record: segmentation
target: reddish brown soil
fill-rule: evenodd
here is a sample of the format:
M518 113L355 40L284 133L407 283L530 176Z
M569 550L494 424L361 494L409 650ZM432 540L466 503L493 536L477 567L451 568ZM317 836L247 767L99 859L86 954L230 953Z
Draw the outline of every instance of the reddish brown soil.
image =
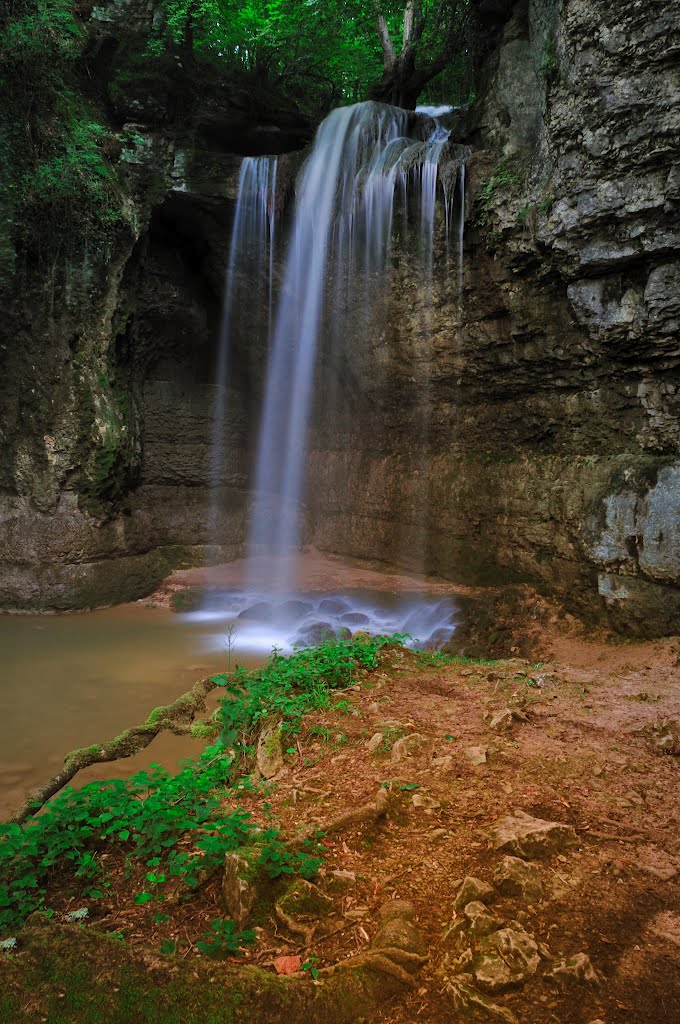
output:
M309 946L268 917L261 918L260 940L250 959L270 968L277 956L298 953L323 967L366 946L377 929L377 909L395 896L412 900L431 955L410 993L371 1018L386 1024L442 1024L466 1019L443 991L442 962L453 948L444 934L456 915L453 905L459 879L472 874L490 882L501 855L491 847L490 830L499 817L520 808L534 816L573 824L581 841L579 848L539 864L546 898L533 906L502 898L493 907L504 920L519 920L555 957L586 951L603 980L599 988L580 984L566 990L539 974L523 988L495 999L525 1024L588 1024L598 1018L606 1024L677 1024L680 1020L680 874L678 758L657 750L644 729L661 718L680 718L678 640L616 645L543 630L534 634L535 660L510 659L490 666L455 662L442 666L422 666L413 654L393 649L378 672L364 677L344 697L351 707L310 716L266 800L288 837L308 823L323 824L374 798L380 786L388 782L399 799L385 824L358 826L327 840L326 873L339 869L356 873L356 885L336 897L327 935L319 931ZM189 904L172 907L172 924L154 928L148 907L131 908L128 882L121 873L109 899L107 929L121 928L129 940L157 948L169 934L179 939L182 957L196 956L195 941L208 921L221 914L217 879ZM484 716L507 705L523 708L529 718L500 733L491 730ZM402 761L393 761L389 747L395 736L414 732L426 738L422 748ZM242 805L264 822L262 795L244 793ZM368 741L389 720L392 732L377 753L369 752ZM464 752L470 745L487 747L488 762L474 767ZM434 798L441 806L430 811L412 806L414 792Z
M492 849L488 831L498 817L518 807L538 817L573 824L581 839L580 850L541 865L546 899L533 908L502 899L495 908L506 919L518 918L556 955L587 951L604 980L602 987L562 990L548 981L537 981L498 1001L511 1007L523 1024L588 1022L598 1017L608 1024L669 1024L680 1020L679 874L664 880L654 872L680 869L678 759L658 752L640 729L660 718L680 716L680 674L674 641L619 647L554 637L550 663L536 668L525 662L504 662L495 667L455 665L418 670L408 655L382 678L366 680L351 701L361 717L348 716L339 724L349 743L329 750L334 736L314 754L319 763L304 766L308 745L303 744L301 763L278 782L270 804L290 825L314 815L322 822L330 813L368 799L387 778L416 784L442 804L436 811L415 810L406 791L400 812L383 830L358 832L332 845L328 865L353 870L361 880L356 901L369 907L369 915L351 935L358 947L371 932L371 908L387 897L407 897L415 902L432 955L414 994L376 1019L402 1024L460 1020L449 999L440 995L443 980L438 970L448 946L442 935L455 916L453 905L457 879L473 874L489 881L501 856ZM396 765L387 753L369 755L365 741L387 717L430 739L427 748ZM488 711L511 702L523 703L530 718L502 735L491 731L483 718ZM465 746L488 746L488 763L475 767L466 759ZM330 792L329 798L303 794L306 785ZM293 789L300 793L297 804L288 807ZM339 728L336 715L327 725ZM320 944L317 955L331 952Z

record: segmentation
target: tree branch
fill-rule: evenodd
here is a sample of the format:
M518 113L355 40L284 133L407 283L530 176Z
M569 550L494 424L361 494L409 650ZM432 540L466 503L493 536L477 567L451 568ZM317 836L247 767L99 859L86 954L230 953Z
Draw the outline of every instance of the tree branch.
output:
M147 747L160 732L168 731L176 735L187 735L191 730L191 724L196 713L205 711L207 695L218 685L208 678L195 683L191 690L177 698L172 704L155 709L145 723L127 730L107 743L74 750L65 757L63 769L32 793L23 804L7 821L20 824L39 811L49 799L70 782L79 771L94 764L110 762L131 757Z
M403 50L416 45L421 40L425 25L425 17L422 8L421 0L408 0L404 9L403 28Z
M376 15L376 26L380 40L383 57L383 63L386 71L390 69L396 62L396 56L393 44L390 35L386 19L384 15L380 10L377 4L374 4Z

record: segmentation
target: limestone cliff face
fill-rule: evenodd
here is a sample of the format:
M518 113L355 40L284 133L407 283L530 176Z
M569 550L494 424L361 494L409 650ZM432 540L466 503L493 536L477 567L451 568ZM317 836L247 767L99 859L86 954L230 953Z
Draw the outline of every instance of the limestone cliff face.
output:
M453 119L454 137L471 144L463 288L459 294L455 264L439 244L430 299L412 253L396 251L394 280L378 329L350 331L337 360L343 398L331 416L321 377L310 467L307 539L330 551L418 565L458 580L529 579L590 619L606 615L617 628L653 634L675 630L680 612L680 216L680 37L675 3L594 0L490 2L489 54L481 70L478 103ZM233 460L220 494L219 550L210 551L210 496L206 487L212 379L237 154L301 146L310 130L290 109L245 111L238 88L221 108L207 88L188 121L168 115L177 87L169 73L161 94L117 80L111 101L124 139L119 162L130 199L130 225L118 241L108 265L90 269L91 281L52 308L36 303L21 326L23 345L9 360L6 446L0 502L0 571L5 605L75 607L141 595L179 558L231 557L241 550L264 353L255 336L256 311L244 310L235 337L227 429ZM28 380L33 371L47 404L35 413ZM105 26L98 67L113 60Z
M216 336L220 320L224 269L240 154L293 149L307 142L313 129L293 104L245 79L217 80L208 67L194 67L174 57L142 58L153 19L153 4L143 0L112 0L95 8L89 21L88 78L93 94L82 98L109 129L109 155L122 197L123 215L91 245L85 237L74 252L56 242L47 255L19 254L15 283L3 293L0 347L0 607L28 609L90 607L138 597L149 592L172 566L186 557L195 561L209 536L207 483ZM224 540L220 555L234 557L242 540L245 467L237 462L220 503ZM245 387L234 391L229 429L236 449L243 448Z
M678 173L680 150L680 27L674 5L534 0L516 5L484 70L484 94L472 113L454 127L477 147L471 164L464 292L460 303L440 252L434 311L425 308L409 268L402 268L386 330L388 349L408 357L391 359L390 372L368 403L380 411L370 431L352 432L342 445L317 444L314 536L321 545L359 555L421 559L434 571L469 579L513 576L533 580L588 618L604 614L620 629L653 633L676 630L680 614L679 312L680 236ZM417 450L423 391L430 407L426 448ZM433 339L429 351L418 327L432 317ZM427 523L425 550L416 538L423 523ZM374 378L365 365L363 381Z

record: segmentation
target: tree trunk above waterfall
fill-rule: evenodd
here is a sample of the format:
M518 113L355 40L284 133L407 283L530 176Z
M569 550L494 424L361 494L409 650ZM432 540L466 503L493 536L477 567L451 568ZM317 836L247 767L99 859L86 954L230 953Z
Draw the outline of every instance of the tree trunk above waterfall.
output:
M463 43L467 26L470 4L465 0L452 3L440 2L424 10L422 0L407 0L404 7L401 49L397 52L387 19L376 0L375 5L376 28L380 40L383 58L383 73L381 78L370 90L368 98L413 110L424 87L445 69ZM437 39L436 46L431 40Z

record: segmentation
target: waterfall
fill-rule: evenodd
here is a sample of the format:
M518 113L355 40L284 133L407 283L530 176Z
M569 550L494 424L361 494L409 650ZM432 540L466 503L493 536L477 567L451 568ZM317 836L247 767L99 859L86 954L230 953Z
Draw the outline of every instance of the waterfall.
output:
M432 118L369 102L334 110L320 126L312 151L299 174L288 251L271 343L258 448L248 553L251 560L262 554L273 555L283 567L299 547L301 539L307 441L316 363L329 300L333 305L334 331L341 334L343 314L349 303L369 321L380 298L387 293L395 197L419 210L420 253L426 286L431 290L438 165L449 135ZM278 584L291 587L295 583L287 569Z
M427 529L427 454L431 431L430 382L434 312L445 279L434 276L439 196L444 196L447 266L450 239L457 224L458 270L450 273L454 289L461 278L464 219L464 150L449 143L449 132L438 123L439 110L418 113L369 102L333 111L319 127L315 142L297 177L287 244L277 244L277 162L271 158L243 160L229 251L217 368L211 471L216 544L225 530L219 520L220 490L230 479L230 401L232 350L237 341L240 359L253 339L268 354L251 503L246 562L237 570L238 590L209 590L200 614L222 625L237 622L241 642L251 651L313 643L360 627L372 632L403 632L426 644L444 644L456 626L451 600L426 593L418 581L400 584L401 595L366 596L295 586L304 519L305 481L313 398L322 412L320 428L333 437L340 425L351 433L355 402L362 391L360 372L376 373L389 359L381 328L389 303L393 262L416 285L418 297L415 315L418 326L401 357L411 360L412 374L403 381L415 405L413 455L403 454L402 469L410 487L410 518L404 523L402 541L416 569L425 565ZM366 338L366 359L357 370L351 364L358 338ZM370 406L370 412L380 423L381 409ZM399 237L399 249L392 253L392 237Z
M211 514L212 537L218 540L221 507L220 490L233 471L228 444L228 398L230 382L230 367L234 313L244 293L252 296L254 290L261 306L263 302L270 312L265 329L271 321L273 297L273 262L275 245L277 158L268 157L246 158L241 163L235 211L229 247L216 367L215 390L212 408L212 438L209 476L212 497Z

